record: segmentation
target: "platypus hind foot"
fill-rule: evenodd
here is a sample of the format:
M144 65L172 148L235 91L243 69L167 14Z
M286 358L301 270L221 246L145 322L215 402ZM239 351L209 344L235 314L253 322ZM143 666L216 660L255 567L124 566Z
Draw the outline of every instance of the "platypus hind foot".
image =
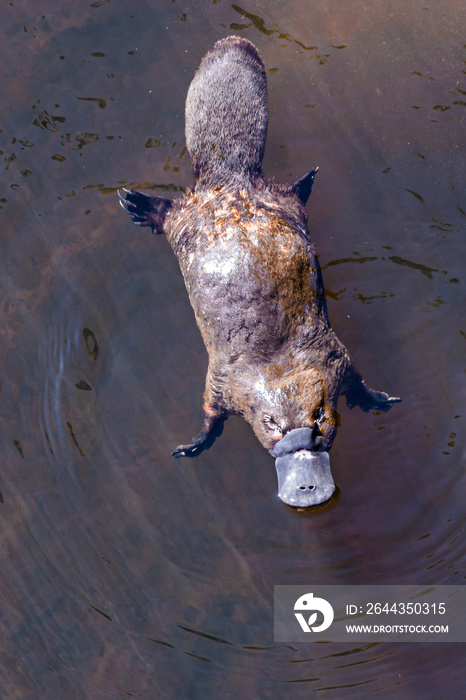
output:
M133 190L127 190L123 189L127 196L123 197L118 193L120 204L127 213L129 213L134 223L139 226L151 226L153 233L160 234L164 233L164 223L166 215L172 204L171 200L160 197L155 197Z

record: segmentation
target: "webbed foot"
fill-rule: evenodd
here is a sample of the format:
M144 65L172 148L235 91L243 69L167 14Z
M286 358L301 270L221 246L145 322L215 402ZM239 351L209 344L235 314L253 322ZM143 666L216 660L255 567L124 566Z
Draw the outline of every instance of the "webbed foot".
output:
M127 196L124 197L118 192L121 207L131 216L134 223L139 226L150 226L153 233L160 234L164 233L164 223L166 215L172 204L171 200L160 197L155 197L133 190L127 190L123 189Z
M193 437L191 443L186 445L179 445L171 454L173 457L178 458L183 456L188 457L197 457L201 452L210 448L215 441L223 432L224 423L228 416L223 412L218 415L206 415L203 426L200 432L197 436Z
M370 410L387 411L391 408L394 403L402 402L402 399L397 397L391 397L385 392L376 391L371 389L361 380L354 382L350 388L345 394L347 405L352 409L356 404L365 412Z

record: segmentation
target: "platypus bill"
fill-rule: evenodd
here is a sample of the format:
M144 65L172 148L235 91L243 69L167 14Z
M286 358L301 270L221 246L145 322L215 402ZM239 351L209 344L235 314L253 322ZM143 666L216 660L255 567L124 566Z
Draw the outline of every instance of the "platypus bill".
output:
M305 207L317 172L313 170L292 186L280 185L262 176L262 165L268 121L266 70L255 47L245 39L231 36L216 43L203 59L189 87L186 104L186 141L196 180L194 189L172 201L130 190L120 202L136 224L151 227L154 234L165 234L177 257L209 358L204 399L204 423L199 434L189 444L176 447L173 456L196 456L213 444L229 414L238 414L250 423L259 441L275 457L280 499L292 507L304 508L328 501L335 491L328 454L336 435L338 395L343 394L349 406L386 411L400 399L367 387L346 350L330 326L318 258L308 232Z

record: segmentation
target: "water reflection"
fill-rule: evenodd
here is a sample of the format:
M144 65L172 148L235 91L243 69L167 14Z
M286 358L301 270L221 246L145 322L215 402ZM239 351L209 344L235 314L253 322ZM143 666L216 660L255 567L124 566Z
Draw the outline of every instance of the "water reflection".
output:
M2 229L2 467L0 474L2 533L2 697L279 698L316 692L360 698L375 694L397 698L459 696L464 685L458 645L279 645L273 643L272 594L274 584L341 583L458 583L464 580L464 292L464 264L457 248L465 217L459 151L463 138L463 94L458 86L464 66L459 2L444 8L347 5L345 14L333 4L269 3L265 9L214 2L204 7L169 3L161 8L139 0L127 8L107 1L77 8L75 3L42 3L40 17L30 3L8 3L1 30L4 48L1 211ZM197 460L173 462L170 450L198 431L206 358L176 262L165 240L132 227L118 206L116 192L121 186L177 193L192 182L183 136L184 99L193 71L207 47L233 30L256 42L268 68L271 120L266 155L266 173L290 183L317 164L321 167L309 207L311 231L320 254L332 323L369 381L404 397L395 414L365 415L340 405L342 425L332 454L339 499L311 516L293 513L277 499L274 464L242 420L230 418L220 441Z

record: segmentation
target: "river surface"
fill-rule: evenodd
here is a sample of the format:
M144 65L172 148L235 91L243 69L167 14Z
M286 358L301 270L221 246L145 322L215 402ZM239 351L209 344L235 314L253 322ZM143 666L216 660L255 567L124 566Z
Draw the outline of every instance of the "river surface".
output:
M0 184L1 296L0 630L1 700L172 700L319 698L464 698L464 644L278 644L273 642L273 586L287 584L465 584L465 438L466 309L464 136L466 97L465 6L459 1L352 0L209 2L103 0L96 2L14 0L3 4L0 30L2 175ZM231 417L216 445L195 460L172 460L170 451L199 431L207 358L174 255L165 240L135 226L118 205L117 188L132 187L171 197L194 183L184 141L184 103L188 85L202 56L216 40L230 34L242 35L257 45L268 73L270 120L264 168L267 175L289 185L315 166L321 166L308 207L310 231L320 256L332 324L370 386L404 399L388 413L373 416L340 403L341 427L330 456L339 494L330 506L303 516L277 499L274 463L243 420Z

